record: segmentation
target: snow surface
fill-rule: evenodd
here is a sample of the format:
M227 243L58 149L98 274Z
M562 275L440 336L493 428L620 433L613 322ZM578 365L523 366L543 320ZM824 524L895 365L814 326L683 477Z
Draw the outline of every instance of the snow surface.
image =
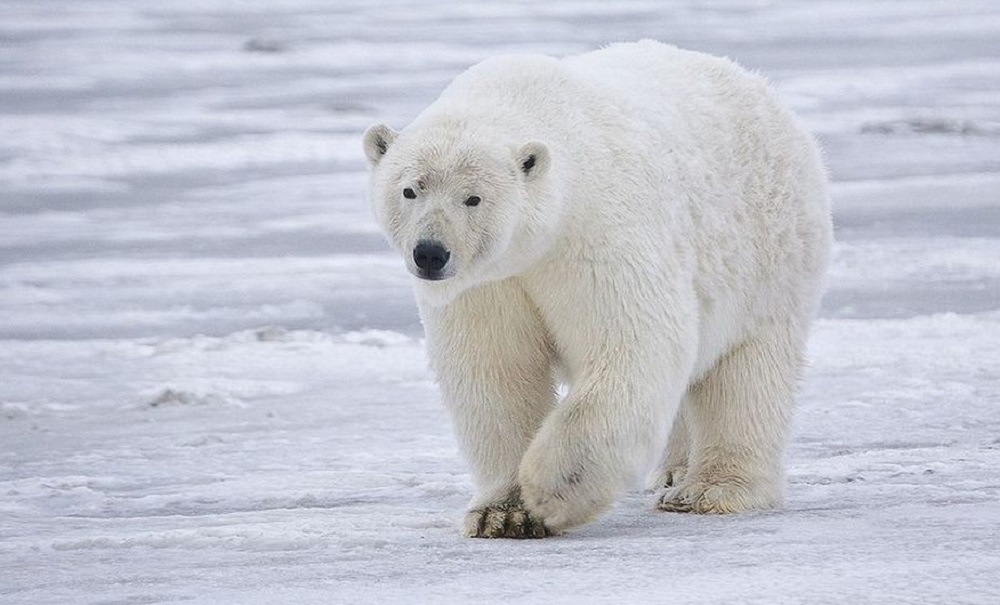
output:
M989 0L815 1L442 2L146 0L3 0L0 20L0 604L290 603L1000 603L1000 5ZM382 241L367 208L359 132L376 119L403 126L457 73L480 58L510 50L567 54L644 36L735 58L767 75L824 143L835 184L838 244L789 455L788 503L781 511L732 517L698 517L653 512L653 495L635 491L598 522L557 539L521 542L460 539L454 527L472 490L426 368L407 275Z

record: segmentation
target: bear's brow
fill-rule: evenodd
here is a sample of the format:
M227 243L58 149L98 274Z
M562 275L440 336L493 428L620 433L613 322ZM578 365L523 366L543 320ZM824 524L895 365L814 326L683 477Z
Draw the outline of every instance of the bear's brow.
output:
M420 170L408 171L409 173L405 175L405 180L411 184L420 191L425 192L437 185L440 180L435 171L422 168Z
M470 178L480 174L472 163L462 163L455 167L450 169L446 167L424 166L421 170L415 171L405 177L407 181L416 185L420 190L425 192L445 186L478 179Z

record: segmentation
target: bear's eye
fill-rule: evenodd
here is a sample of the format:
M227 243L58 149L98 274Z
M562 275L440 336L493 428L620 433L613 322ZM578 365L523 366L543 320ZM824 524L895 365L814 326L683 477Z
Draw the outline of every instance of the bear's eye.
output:
M412 188L405 188L403 191L403 196L407 199L414 199L416 198L416 194Z
M481 198L478 196L471 196L465 200L464 203L467 206L472 207L476 206L481 202Z

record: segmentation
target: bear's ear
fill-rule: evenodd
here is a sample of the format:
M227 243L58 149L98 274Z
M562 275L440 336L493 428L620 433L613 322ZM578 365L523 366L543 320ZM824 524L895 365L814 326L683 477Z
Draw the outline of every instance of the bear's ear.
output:
M531 181L545 174L549 167L550 161L550 156L548 147L543 143L535 141L527 143L521 146L517 153L517 161L519 169L526 181Z
M393 129L383 123L379 123L371 126L366 130L363 136L363 146L365 154L371 166L376 166L398 134Z

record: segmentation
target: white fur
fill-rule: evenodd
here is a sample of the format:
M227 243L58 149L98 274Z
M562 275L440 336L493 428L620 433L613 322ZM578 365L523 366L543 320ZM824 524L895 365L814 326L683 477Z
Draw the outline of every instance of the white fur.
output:
M722 513L768 508L782 501L783 457L808 325L819 298L832 236L825 174L816 144L780 105L763 80L722 59L643 40L561 60L533 55L488 59L457 78L429 108L400 134L378 124L365 133L365 150L372 167L372 196L379 222L414 271L413 248L418 240L438 240L452 252L442 281L414 280L432 366L479 489L462 528L468 536L530 537L554 533L593 520L661 457L657 479L671 486L659 502L664 510ZM557 402L557 381L566 381L569 394ZM462 204L471 194L482 197L477 207ZM417 200L402 197L406 186L418 192ZM529 171L521 169L529 156L536 161Z

